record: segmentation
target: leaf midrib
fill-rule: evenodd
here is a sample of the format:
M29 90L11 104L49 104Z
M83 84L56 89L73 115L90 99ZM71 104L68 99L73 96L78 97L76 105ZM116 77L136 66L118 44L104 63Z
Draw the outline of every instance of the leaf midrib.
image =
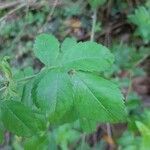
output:
M94 97L100 106L113 118L115 119L113 120L118 120L118 118L111 113L111 112L106 109L108 108L105 108L105 107L98 99L94 94L90 88L85 82L84 80L83 80L77 75L80 79L86 86L89 91Z

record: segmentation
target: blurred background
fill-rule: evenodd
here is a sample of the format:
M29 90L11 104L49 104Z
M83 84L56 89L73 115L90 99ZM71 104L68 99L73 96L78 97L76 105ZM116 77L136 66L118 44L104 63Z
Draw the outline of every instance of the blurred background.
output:
M105 76L115 82L119 85L125 98L128 114L128 119L126 123L113 125L114 124L105 124L97 126L97 131L89 135L85 135L68 124L52 130L49 139L42 139L42 142L35 139L32 142L38 146L34 149L50 149L44 145L51 145L52 150L58 149L67 150L91 150L103 150L107 149L110 150L114 149L125 150L138 150L140 146L144 150L150 150L149 140L150 141L150 78L150 0L70 0L0 0L0 60L5 56L9 56L12 68L17 69L23 69L26 67L32 67L36 73L43 65L34 56L32 50L35 37L41 33L49 33L53 34L62 42L65 37L73 37L77 39L77 41L86 41L91 39L108 47L115 56L115 64L111 69L105 73ZM22 150L24 143L22 138L6 133L0 148L6 150L12 149L17 150ZM25 144L27 149L32 150L31 140Z

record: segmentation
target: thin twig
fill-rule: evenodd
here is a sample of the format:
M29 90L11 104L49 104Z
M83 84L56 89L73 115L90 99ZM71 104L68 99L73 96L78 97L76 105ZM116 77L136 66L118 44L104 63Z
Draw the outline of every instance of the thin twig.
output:
M55 0L54 3L54 4L46 20L47 20L46 23L42 26L43 27L39 29L39 32L43 32L43 30L45 26L47 23L47 21L51 20L51 18L54 12L58 2L59 2L59 0Z
M108 123L106 124L107 132L108 137L112 139L112 134L111 125ZM112 145L109 145L109 150L112 150Z
M51 17L53 14L58 2L58 0L55 0L54 4L51 11L49 16Z
M1 88L0 87L0 92L6 89L8 87L4 86Z
M21 82L30 80L31 79L32 79L38 75L36 74L31 76L30 76L17 80L17 82Z
M81 139L82 137L81 142L82 142L81 145L81 149L83 149L86 141L86 135L87 134L83 133Z
M127 100L129 95L132 90L132 80L133 74L132 70L129 70L129 81L130 79L129 84L127 91L125 99L126 102Z
M135 0L137 6L140 5L140 1L139 0Z
M19 4L20 4L20 1L16 1L12 2L4 2L0 3L0 10L7 9L13 7L14 7Z
M94 41L95 32L95 28L97 19L97 9L94 9L93 15L92 18L92 27L90 40L93 41Z
M144 59L145 61L149 56L149 54L146 54L143 58L138 61L134 66L136 67L142 63L143 61L144 63Z
M25 28L28 23L27 24L26 20L22 27L22 31L21 29L20 31L17 35L12 42L11 46L10 47L11 50L15 48L16 44L20 39L22 35L24 32ZM26 0L25 5L26 6L25 15L26 17L24 18L28 18L29 6L29 0Z
M111 127L109 123L106 124L107 130L107 135L110 137L112 137Z
M1 22L6 19L8 19L6 18L15 12L26 6L26 3L22 3L24 4L20 4L19 6L12 10L7 13L7 14L0 18L0 22Z
M107 18L108 18L110 14L113 1L114 0L109 0L107 6L107 15L106 13Z
M129 6L130 11L133 7L132 2L131 0L130 0L126 0Z

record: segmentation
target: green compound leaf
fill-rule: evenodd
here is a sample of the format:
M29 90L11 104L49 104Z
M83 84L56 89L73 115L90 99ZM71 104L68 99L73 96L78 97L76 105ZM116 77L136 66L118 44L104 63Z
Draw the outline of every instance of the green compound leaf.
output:
M43 127L42 123L30 109L19 102L11 100L12 101L8 100L9 101L5 101L1 102L1 110L2 120L5 127L5 128L14 133L18 135L19 136L24 136L28 137L33 135L39 132Z
M42 70L36 78L33 86L32 93L32 97L34 102L41 110L45 112L49 119L50 125L57 125L72 121L79 120L82 127L85 131L91 131L95 129L97 123L104 122L114 122L123 121L126 115L125 108L122 96L117 86L111 82L103 78L93 74L92 72L102 72L108 69L113 64L114 58L107 48L101 45L94 42L80 42L78 43L73 39L66 38L61 46L61 49L53 61L51 68L46 65L44 70ZM47 46L49 47L53 47L53 43ZM39 37L42 38L43 34ZM40 54L42 57L42 52ZM42 51L42 45L41 48Z
M35 56L41 60L41 62L42 62L47 66L53 65L55 63L55 59L56 59L59 53L59 41L52 35L44 34L40 34L42 35L37 36L36 41L35 39L34 50Z

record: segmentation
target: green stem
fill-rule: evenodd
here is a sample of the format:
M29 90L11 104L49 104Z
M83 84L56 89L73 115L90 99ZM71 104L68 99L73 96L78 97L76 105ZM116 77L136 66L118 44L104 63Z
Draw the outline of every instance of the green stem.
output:
M17 82L22 82L27 81L34 78L35 77L41 73L41 71L39 73L29 76L26 77L21 79L17 80ZM54 66L52 67L47 67L43 69L42 70L47 69L45 70L50 70L58 67Z
M6 86L2 86L4 87L0 88L0 92L6 89Z
M129 70L129 80L130 80L129 84L126 95L125 100L126 102L127 100L129 95L132 90L132 80L133 74L132 70Z
M37 76L37 74L23 78L19 80L16 81L19 82L27 81Z
M93 12L92 21L92 25L91 36L90 40L93 41L94 41L95 32L95 28L97 19L97 9L95 8Z

